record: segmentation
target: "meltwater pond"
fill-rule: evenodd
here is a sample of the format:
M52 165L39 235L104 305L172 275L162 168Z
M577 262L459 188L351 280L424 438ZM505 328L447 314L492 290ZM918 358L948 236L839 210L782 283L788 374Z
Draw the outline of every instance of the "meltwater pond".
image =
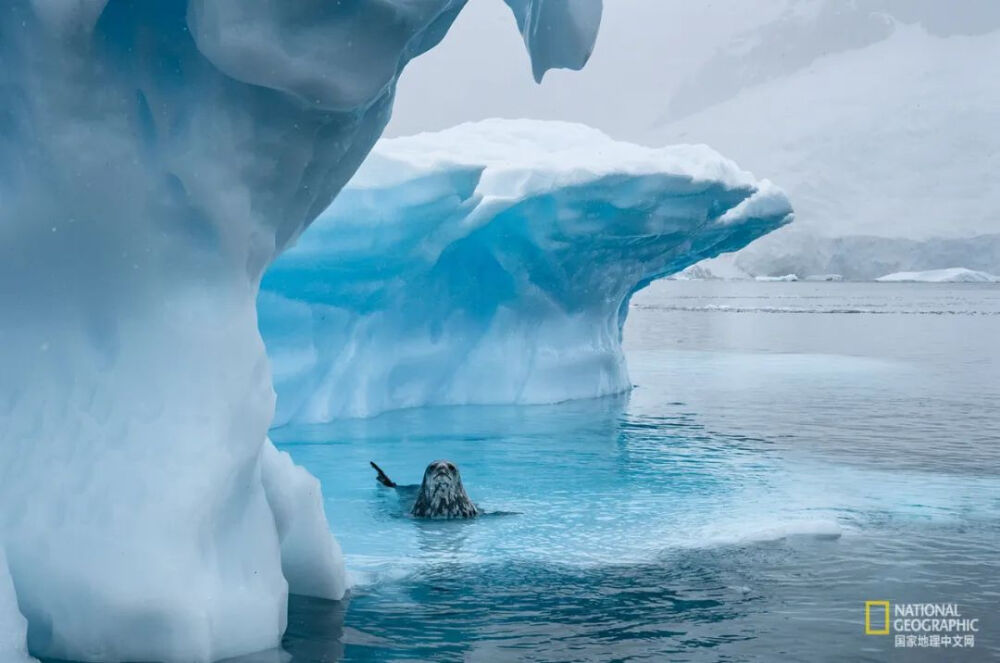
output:
M635 389L628 397L545 406L420 409L320 427L274 430L274 440L322 480L330 525L344 549L353 584L349 599L339 603L294 598L283 650L295 661L926 660L991 660L1000 654L1000 347L1000 287L935 284L765 283L662 282L635 297L625 337ZM864 635L864 600L957 603L963 615L980 619L971 648L895 647L893 636ZM404 514L393 491L377 485L367 462L374 459L399 483L418 483L425 464L440 457L457 462L471 498L487 511L516 512L464 522L420 522Z

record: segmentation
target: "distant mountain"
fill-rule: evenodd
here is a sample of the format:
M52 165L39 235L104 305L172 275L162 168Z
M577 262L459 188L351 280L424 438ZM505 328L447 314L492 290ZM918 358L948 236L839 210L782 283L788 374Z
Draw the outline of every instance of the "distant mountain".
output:
M917 26L934 37L972 36L983 35L1000 29L1000 4L992 0L835 0L787 0L779 5L757 1L755 8L758 21L748 25L732 39L717 31L705 35L706 40L718 40L715 52L674 89L659 123L676 120L732 98L745 89L787 76L809 67L821 58L867 47L891 37L897 26ZM665 0L665 4L672 3L675 13L683 10L676 0ZM701 11L707 15L713 9L704 6Z
M1000 234L980 235L967 238L938 238L919 241L910 239L867 236L851 236L835 238L824 238L801 232L782 232L778 231L728 258L736 270L753 275L779 276L792 273L804 276L827 274L837 274L851 280L871 280L894 272L940 270L961 266L969 269L995 274L1000 273Z
M992 63L1000 62L999 3L892 2L885 0L794 2L783 16L749 32L697 69L675 92L662 122L649 131L643 142L658 144L684 142L707 143L757 174L773 180L787 191L796 210L797 220L785 233L808 232L823 236L871 235L915 238L956 237L1000 231L1000 89Z

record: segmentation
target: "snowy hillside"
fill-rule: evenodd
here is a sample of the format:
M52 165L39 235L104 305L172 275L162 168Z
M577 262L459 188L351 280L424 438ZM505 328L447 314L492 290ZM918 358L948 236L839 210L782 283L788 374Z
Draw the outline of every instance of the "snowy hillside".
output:
M894 26L890 36L869 46L820 58L804 69L745 89L726 101L653 130L648 143L705 142L756 172L765 172L786 187L798 214L795 230L827 235L869 234L926 238L932 235L958 236L1000 226L1000 190L994 184L1000 167L1000 88L986 63L1000 62L999 35L937 37L918 26Z

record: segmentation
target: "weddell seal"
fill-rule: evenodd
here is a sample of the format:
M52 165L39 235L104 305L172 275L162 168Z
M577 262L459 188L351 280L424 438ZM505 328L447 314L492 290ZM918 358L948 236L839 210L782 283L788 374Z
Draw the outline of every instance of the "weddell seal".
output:
M474 518L480 515L480 510L472 502L465 491L458 468L452 462L445 460L438 460L430 463L426 469L410 513L413 517L433 519L463 519ZM377 480L384 486L400 490L416 489L416 486L399 486L389 478L381 468L372 461L371 466L377 471Z

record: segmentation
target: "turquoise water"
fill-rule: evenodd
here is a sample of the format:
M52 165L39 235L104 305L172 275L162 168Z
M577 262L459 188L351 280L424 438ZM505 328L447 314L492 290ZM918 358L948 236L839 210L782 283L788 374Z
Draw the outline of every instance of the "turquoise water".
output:
M353 585L349 599L335 603L295 598L284 649L296 661L918 660L990 660L1000 655L1000 411L1000 287L990 285L663 282L636 296L625 335L635 390L626 397L547 406L420 409L321 427L275 430L274 440L322 480L330 525L344 549ZM975 647L967 650L895 649L892 636L864 636L863 601L958 603L964 615L981 619ZM427 462L444 456L458 463L470 496L486 510L517 513L465 522L420 522L405 516L393 491L377 486L367 461L376 460L398 483L417 483Z

